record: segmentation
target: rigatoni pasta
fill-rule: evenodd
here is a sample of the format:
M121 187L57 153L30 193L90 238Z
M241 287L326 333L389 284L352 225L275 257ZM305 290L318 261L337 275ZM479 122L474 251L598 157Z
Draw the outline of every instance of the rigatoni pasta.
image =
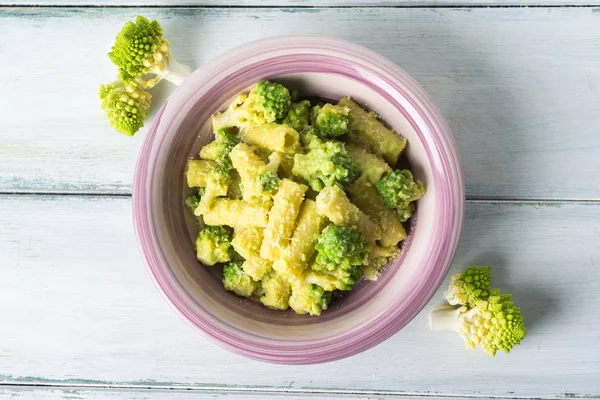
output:
M222 282L227 291L257 300L271 309L286 310L289 306L298 314L318 315L329 306L332 291L349 291L361 278L375 279L388 260L400 252L398 244L408 236L401 221L406 221L415 210L414 203L424 192L424 184L414 181L410 171L396 169L395 164L407 141L385 127L374 114L366 111L348 97L336 104L313 105L307 100L293 102L288 89L277 83L262 80L247 94L240 94L228 109L212 117L215 139L200 150L200 160L189 160L185 180L191 192L185 203L198 219L200 231L195 242L196 258L209 268L222 268Z

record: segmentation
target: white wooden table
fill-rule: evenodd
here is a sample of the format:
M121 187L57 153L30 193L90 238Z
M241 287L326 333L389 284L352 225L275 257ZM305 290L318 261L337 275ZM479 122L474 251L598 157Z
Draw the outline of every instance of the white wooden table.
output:
M600 0L221 0L94 0L0 0L0 73L0 378L0 398L97 399L233 398L256 399L390 398L413 399L528 398L543 399L600 397ZM372 350L338 362L316 366L284 367L250 361L220 349L193 331L169 309L151 283L138 253L132 229L130 188L135 160L146 130L131 139L112 132L98 107L97 85L111 79L115 70L105 55L122 24L139 13L160 21L179 61L195 68L223 51L249 40L275 34L316 33L346 38L376 50L399 64L425 87L444 113L457 139L464 165L468 199L464 232L451 274L468 264L488 264L494 267L494 283L513 294L527 320L528 336L510 355L500 354L493 359L483 352L466 350L456 334L428 332L426 313L441 297L440 293L405 329ZM165 84L153 100L157 106L172 88Z

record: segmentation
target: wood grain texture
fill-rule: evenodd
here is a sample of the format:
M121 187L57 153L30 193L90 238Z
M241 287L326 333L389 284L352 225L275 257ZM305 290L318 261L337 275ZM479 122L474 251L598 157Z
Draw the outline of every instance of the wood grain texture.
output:
M160 20L179 60L196 68L232 46L269 35L297 33L314 33L338 36L369 47L394 60L424 85L447 118L460 146L469 196L479 198L535 198L600 199L596 176L600 166L600 13L591 8L417 9L373 8L331 9L43 9L8 8L0 10L0 37L9 38L0 44L0 54L11 62L0 64L0 111L0 191L129 193L136 157L146 131L142 131L133 139L115 133L102 117L96 95L98 83L111 80L116 72L105 54L123 22L139 13ZM154 111L173 87L163 83L154 93ZM27 43L26 58L23 43Z
M92 5L105 6L168 6L172 7L181 6L217 6L226 7L230 6L245 7L259 6L280 7L418 7L441 6L539 6L600 5L600 1L596 0L473 0L149 0L95 0L91 1L79 0L0 0L0 4L21 6L25 5L54 6L76 6L81 5L88 6Z
M229 399L234 400L316 400L325 399L338 400L342 399L355 400L387 400L391 399L410 400L467 400L473 398L428 396L428 397L404 395L400 396L371 394L327 393L305 393L285 392L277 393L251 390L247 391L221 391L217 390L203 391L192 389L153 389L149 390L113 388L67 387L56 387L15 386L11 387L0 387L0 399L12 399L35 400L39 399L50 400L168 400L176 399L213 400Z
M0 195L0 243L3 277L0 281L0 339L0 383L88 384L93 385L117 384L138 387L161 387L235 389L242 387L274 390L369 391L393 394L523 397L550 398L578 395L600 396L600 291L600 205L585 203L560 204L468 202L464 232L452 273L469 264L488 264L494 267L494 285L514 294L515 302L522 308L528 327L528 337L509 356L499 353L494 359L482 351L465 350L462 341L455 333L431 333L427 326L427 312L441 300L441 290L421 313L399 333L373 349L349 359L323 365L283 367L250 361L221 349L196 333L173 313L154 288L140 260L130 222L130 198L124 197Z

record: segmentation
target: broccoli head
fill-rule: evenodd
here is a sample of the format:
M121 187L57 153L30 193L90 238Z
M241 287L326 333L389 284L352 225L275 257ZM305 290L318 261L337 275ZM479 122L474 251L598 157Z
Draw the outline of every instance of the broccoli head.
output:
M286 117L282 122L284 124L288 124L297 131L300 132L308 125L309 119L310 102L307 100L290 104L289 110Z
M342 266L332 271L315 269L314 262L310 270L304 271L303 279L305 283L316 284L328 291L332 291L336 289L346 291L351 290L361 277L362 272L360 266Z
M331 291L326 291L321 287L315 284L310 284L304 286L294 287L289 302L290 307L298 314L321 315L322 310L326 310L331 300Z
M494 356L499 349L508 352L525 337L526 331L524 320L520 313L520 309L515 307L510 294L501 294L499 290L493 289L487 299L476 300L472 308L467 306L456 308L446 306L435 309L430 316L430 326L432 330L453 330L459 333L464 340L468 348L475 348L478 343L486 352Z
M411 218L414 213L415 209L415 205L411 202L412 203L407 204L404 206L397 209L397 215L400 222L405 222L410 218Z
M340 268L348 268L363 264L365 256L365 252L361 234L353 226L339 225L332 224L326 227L321 233L315 246L317 252L317 256L315 262L311 267L315 270L322 270L333 271Z
M332 186L336 185L342 188L346 187L357 179L361 173L360 169L348 154L343 143L332 141L321 142L323 141L313 139L310 144L310 151L306 154L297 153L294 157L294 165L292 170L292 174L302 178L307 181L313 190L318 191L322 190L325 186Z
M486 266L471 266L461 273L453 275L448 290L443 294L450 305L467 305L472 306L480 299L488 297L491 289L491 269Z
M128 21L117 36L111 51L108 55L111 60L119 69L120 79L125 82L138 84L143 87L152 87L163 78L177 84L181 83L190 73L190 69L176 62L170 53L170 43L163 36L163 29L156 20L152 21L138 15L135 22ZM141 77L148 74L155 74L154 78L146 81Z
M289 307L289 301L291 294L291 286L283 277L274 271L272 271L267 276L262 279L261 284L261 288L263 293L259 300L265 305L270 308L284 310Z
M251 90L248 95L239 95L230 105L227 110L216 114L212 117L213 129L216 131L224 127L234 126L239 128L244 131L254 127L269 123L279 122L285 118L288 113L291 102L291 97L287 88L283 85L265 80L257 83Z
M222 282L226 290L231 291L240 296L247 297L251 297L259 287L259 283L251 278L247 273L245 273L242 267L243 262L239 261L234 261L224 265Z
M197 259L205 265L210 266L220 262L227 262L231 260L235 253L231 244L232 236L232 228L225 226L214 226L206 225L202 231L199 234L196 240L196 247Z
M105 112L105 116L117 131L128 136L132 136L143 126L143 121L148 115L151 99L151 95L147 92L138 88L134 85L127 84L120 81L117 81L110 84L101 85L99 89L99 96L101 100L101 107Z
M274 190L278 187L279 183L279 179L277 173L270 171L265 171L260 173L258 177L262 192L269 192Z
M414 182L412 173L408 170L395 170L383 176L383 177L376 185L379 194L385 205L389 208L394 208L403 209L407 207L410 202L417 200L425 194L425 185L420 181Z
M348 133L350 121L349 118L349 109L342 106L335 106L331 104L325 104L323 107L315 109L313 119L313 125L321 137L326 138L336 138Z

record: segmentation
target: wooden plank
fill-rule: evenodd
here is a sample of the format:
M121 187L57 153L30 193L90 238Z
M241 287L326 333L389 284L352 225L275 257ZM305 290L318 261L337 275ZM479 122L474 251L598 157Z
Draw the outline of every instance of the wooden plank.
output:
M195 68L230 47L267 35L309 32L338 36L370 47L397 62L425 86L446 116L458 142L462 154L468 195L477 198L537 198L600 199L596 173L600 168L600 82L599 13L589 8L526 9L522 8L486 9L224 9L12 9L0 10L0 36L4 38L0 52L11 62L0 65L0 75L4 77L0 102L0 191L80 191L129 193L132 173L145 130L132 139L115 133L103 119L96 96L97 84L110 80L115 71L105 54L123 22L140 13L162 22L177 58ZM154 93L154 111L172 88L165 84ZM27 56L23 55L23 43L27 43ZM67 42L71 52L62 52Z
M369 8L347 9L101 9L30 9L14 8L0 10L0 37L4 37L0 52L11 61L0 66L3 94L0 98L0 191L50 192L55 191L130 192L133 167L145 130L132 139L115 133L103 119L96 96L97 84L110 80L115 71L105 54L123 22L139 13L160 20L179 60L195 67L236 45L268 35L299 33L317 33L342 37L366 45L395 61L425 86L448 119L462 153L468 196L479 198L535 198L600 199L596 177L600 166L600 68L600 28L600 13L591 8L415 9L387 9ZM154 93L154 111L172 88L165 84ZM66 43L72 51L63 52ZM25 57L23 43L28 43Z
M222 391L218 390L204 391L193 389L182 390L178 389L153 389L149 390L113 388L95 388L75 386L67 387L11 386L13 387L0 387L0 399L12 399L79 400L168 400L172 399L217 400L222 399L245 400L308 400L331 399L365 400L388 399L415 400L423 400L423 396L405 396L369 394L325 393L307 393L283 392L279 393L249 390L231 391ZM465 400L473 398L428 396L426 400Z
M573 395L600 396L600 293L597 288L600 283L600 204L582 203L557 204L468 202L463 238L451 273L468 264L488 264L494 267L494 285L514 294L515 301L522 309L528 325L528 338L509 355L498 354L494 359L482 351L467 350L456 333L429 333L426 313L441 300L441 289L427 308L399 333L377 347L349 359L323 365L282 367L248 360L221 349L196 333L172 312L155 289L141 262L130 223L131 204L128 197L0 195L0 249L3 277L0 281L0 306L2 347L0 351L0 384L44 383L103 385L115 384L138 387L163 387L233 389L248 387L271 390L368 391L398 394L555 398Z
M48 6L88 6L92 5L101 6L215 6L226 7L230 6L243 7L262 6L277 7L418 7L441 6L543 6L584 5L588 6L600 4L599 0L466 0L341 0L218 0L179 0L175 1L165 0L153 0L149 2L142 0L96 0L89 2L82 0L0 0L0 4L23 6L23 5Z

